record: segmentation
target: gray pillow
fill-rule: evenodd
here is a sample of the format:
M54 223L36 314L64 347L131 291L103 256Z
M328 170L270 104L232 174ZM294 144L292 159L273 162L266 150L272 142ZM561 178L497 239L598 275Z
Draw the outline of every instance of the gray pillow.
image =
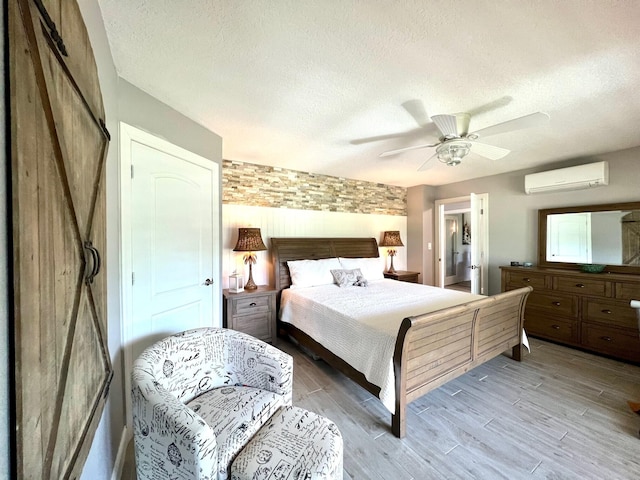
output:
M330 270L332 274L336 284L340 287L361 286L367 286L367 282L359 268L349 270L343 269L334 269Z

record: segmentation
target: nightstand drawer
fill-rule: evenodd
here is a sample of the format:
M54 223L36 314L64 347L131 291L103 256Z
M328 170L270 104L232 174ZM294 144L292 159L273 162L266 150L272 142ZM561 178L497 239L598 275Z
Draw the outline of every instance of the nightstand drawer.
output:
M223 326L245 333L267 342L275 344L277 331L276 322L276 290L269 286L259 286L255 289L234 293L227 289L223 290Z
M270 296L254 296L249 298L238 298L234 300L235 308L234 314L242 314L262 312L269 312L270 306Z
M232 329L243 332L260 339L268 342L272 342L272 337L270 317L270 312L260 313L234 316L232 320L233 324L231 326Z

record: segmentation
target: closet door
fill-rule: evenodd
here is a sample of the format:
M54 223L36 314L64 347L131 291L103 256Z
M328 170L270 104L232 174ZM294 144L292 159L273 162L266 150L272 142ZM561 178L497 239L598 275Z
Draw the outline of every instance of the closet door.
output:
M79 477L102 412L112 374L112 368L106 340L105 211L104 165L109 137L104 124L104 114L93 54L82 18L75 0L10 0L9 7L12 214L14 286L15 400L15 449L18 478L58 479Z

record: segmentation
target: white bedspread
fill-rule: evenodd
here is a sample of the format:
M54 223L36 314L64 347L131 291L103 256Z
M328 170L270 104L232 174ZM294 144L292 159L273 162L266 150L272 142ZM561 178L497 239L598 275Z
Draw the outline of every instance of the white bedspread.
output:
M400 324L405 317L421 314L460 304L483 297L476 295L417 284L386 279L369 283L369 287L357 287L341 288L334 284L303 288L283 290L280 313L280 319L297 327L359 371L363 373L369 382L381 388L380 399L390 412L395 412L395 400L393 360L396 339Z

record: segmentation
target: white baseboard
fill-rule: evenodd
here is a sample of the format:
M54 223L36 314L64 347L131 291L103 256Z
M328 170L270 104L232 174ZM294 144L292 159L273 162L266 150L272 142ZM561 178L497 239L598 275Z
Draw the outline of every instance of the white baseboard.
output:
M111 480L120 480L122 475L128 445L132 437L126 425L125 425L123 429L119 446L111 478Z

